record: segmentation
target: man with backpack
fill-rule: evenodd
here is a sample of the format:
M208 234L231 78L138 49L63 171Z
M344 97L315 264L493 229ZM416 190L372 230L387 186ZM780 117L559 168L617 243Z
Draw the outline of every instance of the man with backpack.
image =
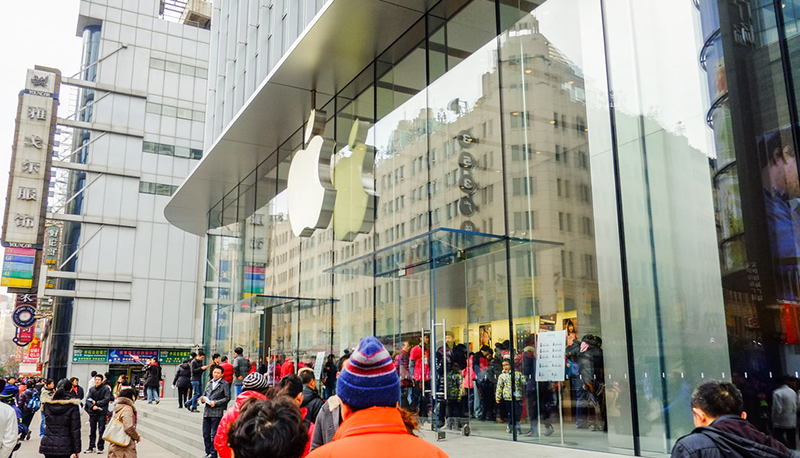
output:
M235 357L233 363L234 375L233 380L236 396L241 395L244 377L248 375L251 369L251 365L248 359L243 357L243 349L239 347L234 348Z
M18 406L22 414L22 424L24 425L24 429L20 436L20 440L29 440L31 436L30 424L36 411L38 411L40 406L40 397L39 393L35 388L35 383L31 380L26 381L26 390L19 396Z
M112 395L111 390L104 382L103 376L97 374L94 379L94 386L90 388L86 400L85 409L89 416L90 432L89 441L89 445L85 453L93 453L95 445L97 443L97 453L102 453L104 449L104 443L103 436L106 424L109 403L112 401Z

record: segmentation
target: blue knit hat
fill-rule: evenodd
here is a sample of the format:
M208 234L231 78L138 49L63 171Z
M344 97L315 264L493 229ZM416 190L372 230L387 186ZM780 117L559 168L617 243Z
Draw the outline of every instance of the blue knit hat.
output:
M361 340L358 347L352 354L340 373L337 382L337 394L346 405L356 410L377 406L388 407L393 407L397 405L400 394L400 381L389 353L379 341L373 336L368 336Z

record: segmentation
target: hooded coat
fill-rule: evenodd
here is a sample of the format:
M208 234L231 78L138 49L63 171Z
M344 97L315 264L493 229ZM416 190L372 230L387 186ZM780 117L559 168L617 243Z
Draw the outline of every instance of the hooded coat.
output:
M39 453L43 455L70 455L81 452L81 436L80 399L70 398L71 399L51 400L42 402L42 408L46 418L44 435L40 440Z
M265 395L256 391L249 390L243 392L236 397L234 405L227 410L223 416L218 426L216 435L214 439L214 447L217 451L220 458L231 458L231 450L228 444L228 427L238 418L241 407L250 397L255 397L263 401L267 399Z
M177 370L173 381L173 385L179 388L185 389L190 387L191 370L188 363L182 363Z
M409 433L397 408L389 407L372 407L355 412L342 423L336 433L332 442L315 449L307 456L311 458L346 458L364 455L365 451L380 451L381 458L404 458L413 457L448 458L442 450L420 438Z
M123 447L110 443L108 457L111 458L137 458L136 444L140 437L136 429L137 417L137 412L135 407L133 401L125 397L117 397L115 403L113 412L114 416L119 415L119 419L123 423L125 431L131 438L130 442L127 447Z
M672 450L671 458L790 458L796 456L777 440L764 434L747 421L738 416L727 415L718 418L708 426L702 426L697 428L691 433L679 439Z

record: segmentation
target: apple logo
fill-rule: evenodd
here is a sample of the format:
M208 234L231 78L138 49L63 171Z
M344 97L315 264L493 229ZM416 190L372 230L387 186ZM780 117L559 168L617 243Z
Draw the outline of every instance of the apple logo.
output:
M377 204L377 198L374 179L374 161L375 153L374 148L365 144L370 123L356 119L350 133L348 145L339 151L340 158L334 169L334 186L336 190L336 196L333 217L333 229L337 240L352 242L359 233L369 233L374 225L375 216L374 210Z
M334 142L322 136L324 130L326 118L325 112L312 110L306 129L304 143L306 148L300 150L295 154L290 166L287 183L288 195L288 206L290 223L294 236L305 237L310 237L316 229L326 229L330 222L336 200L336 191L333 186L331 161L334 148Z

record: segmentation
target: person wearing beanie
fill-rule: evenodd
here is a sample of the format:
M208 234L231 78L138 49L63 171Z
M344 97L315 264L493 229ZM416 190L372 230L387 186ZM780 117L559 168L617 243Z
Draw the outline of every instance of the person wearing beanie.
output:
M232 458L231 449L228 444L228 431L230 426L239 416L243 404L250 398L256 398L263 401L267 399L266 393L269 387L267 380L262 374L255 372L245 376L242 382L242 393L237 396L234 403L224 414L217 428L214 440L214 446L220 458Z
M365 450L380 451L381 458L406 458L410 456L447 457L445 453L433 445L415 436L412 432L416 427L416 423L411 414L397 408L400 391L400 381L389 353L375 337L369 336L363 339L344 366L337 380L337 394L340 399L343 421L331 442L313 450L308 456L312 458L340 457L345 458L363 455Z

